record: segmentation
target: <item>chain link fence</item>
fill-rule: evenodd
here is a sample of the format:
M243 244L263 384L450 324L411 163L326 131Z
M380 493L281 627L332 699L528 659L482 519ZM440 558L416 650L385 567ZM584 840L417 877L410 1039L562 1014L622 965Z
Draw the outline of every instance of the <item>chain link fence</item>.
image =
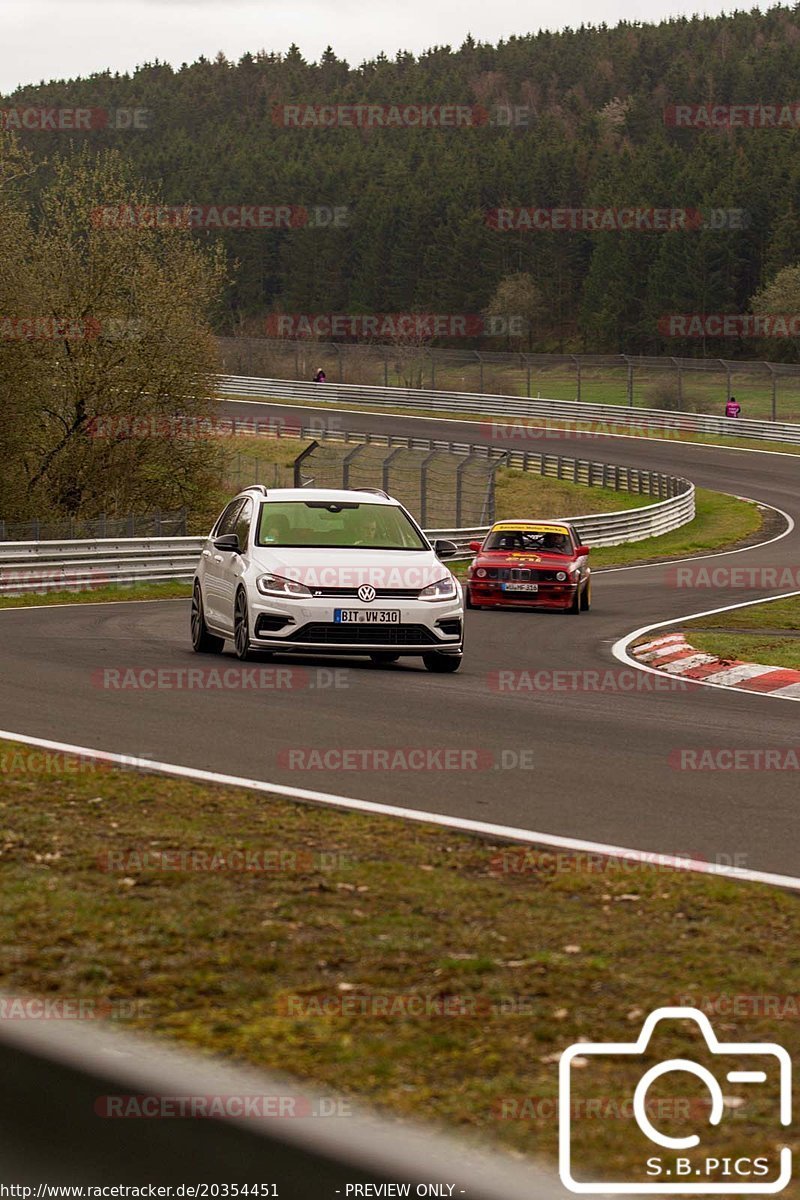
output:
M132 513L119 518L108 517L102 514L94 519L83 520L79 519L61 520L34 519L27 522L6 522L0 519L0 541L51 541L85 539L162 537L186 536L187 531L187 509L164 512L155 510L149 514L141 515Z
M613 404L722 415L727 398L735 394L745 418L790 421L800 420L800 364L706 358L634 357L619 355L566 355L510 353L378 344L356 344L243 337L218 339L225 374L311 380L318 369L324 369L330 382L443 390Z
M508 456L503 454L493 458L473 453L457 455L436 447L422 450L399 446L380 446L364 442L354 445L314 442L295 462L294 477L296 486L334 488L379 488L399 500L412 512L423 527L452 525L456 527L491 524L495 517L496 472L499 468L508 464Z

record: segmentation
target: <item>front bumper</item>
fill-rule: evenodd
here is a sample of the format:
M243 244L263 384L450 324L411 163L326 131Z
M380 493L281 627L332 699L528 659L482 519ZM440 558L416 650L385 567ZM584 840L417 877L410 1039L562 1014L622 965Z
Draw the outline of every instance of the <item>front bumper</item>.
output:
M380 600L368 605L352 598L311 598L293 601L259 595L250 601L250 644L253 649L282 650L293 653L369 654L383 651L404 655L418 655L433 652L461 654L463 646L463 606L460 598L443 602ZM400 611L399 622L379 624L337 623L334 618L336 608L364 611L389 610Z
M583 581L558 583L550 582L540 583L537 593L511 592L502 590L501 584L492 580L470 580L468 584L472 602L478 605L550 609L559 610L571 608L577 591Z

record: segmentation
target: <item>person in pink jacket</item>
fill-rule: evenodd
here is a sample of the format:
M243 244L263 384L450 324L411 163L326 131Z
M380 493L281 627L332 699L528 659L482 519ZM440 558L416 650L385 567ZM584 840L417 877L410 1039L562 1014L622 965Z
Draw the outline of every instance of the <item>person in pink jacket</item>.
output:
M738 418L741 411L741 407L734 397L732 395L726 403L725 412L726 417Z

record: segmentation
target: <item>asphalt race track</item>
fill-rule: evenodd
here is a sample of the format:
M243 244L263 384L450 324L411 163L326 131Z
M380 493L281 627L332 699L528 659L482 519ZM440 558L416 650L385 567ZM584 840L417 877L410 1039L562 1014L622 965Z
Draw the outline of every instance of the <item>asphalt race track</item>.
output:
M677 589L665 565L596 573L592 613L575 616L541 613L468 612L465 663L456 676L433 676L413 658L379 670L364 660L276 659L270 665L302 666L305 686L274 690L120 690L99 686L97 673L106 668L169 668L225 667L237 674L259 664L239 664L232 654L199 660L188 643L188 601L0 610L0 727L17 733L287 785L649 851L728 861L751 869L800 876L800 782L796 771L695 771L676 769L675 754L682 749L793 748L800 708L790 701L707 688L654 691L664 683L623 666L610 652L617 639L644 625L769 595L769 589ZM508 445L682 473L700 486L754 498L800 519L800 460L795 457L634 438L566 436L512 439ZM287 753L300 749L343 750L468 748L480 752L477 769L330 771L288 769ZM336 416L341 427L421 434L477 443L489 436L485 425L360 413ZM624 690L562 685L560 690L498 691L497 672L613 672ZM772 544L705 560L708 566L795 567L800 563L800 528ZM311 411L258 403L226 403L221 410L238 415L309 420ZM342 687L324 686L333 667L345 668Z

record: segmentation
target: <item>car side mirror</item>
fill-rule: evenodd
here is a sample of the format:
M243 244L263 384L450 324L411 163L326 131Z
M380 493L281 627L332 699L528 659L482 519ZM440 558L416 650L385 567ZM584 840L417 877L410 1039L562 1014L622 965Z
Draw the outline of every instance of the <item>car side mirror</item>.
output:
M438 539L434 541L433 547L436 555L439 559L451 558L459 553L459 549L455 542L448 539Z
M221 551L240 554L240 548L238 534L226 534L214 539L213 544L215 548Z
M480 552L482 544L480 541L471 541L468 547L470 551L476 553Z
M590 548L587 546L581 545L576 548L576 556L584 556L590 554Z

